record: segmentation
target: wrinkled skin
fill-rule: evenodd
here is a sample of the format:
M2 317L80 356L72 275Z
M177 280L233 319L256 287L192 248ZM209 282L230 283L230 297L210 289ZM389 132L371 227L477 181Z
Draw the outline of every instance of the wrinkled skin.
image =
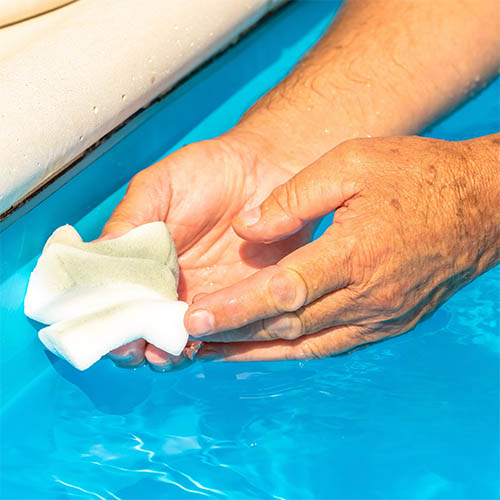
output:
M253 136L241 134L227 134L219 138L189 145L136 175L130 183L126 195L117 207L103 230L101 238L116 238L139 225L158 220L166 222L173 236L179 256L180 274L179 299L190 303L196 295L216 290L233 284L262 268L273 264L306 242L311 232L310 228L306 228L284 240L270 245L246 242L235 233L231 226L233 218L243 209L261 202L274 188L292 176L295 172L279 166L268 158L257 146ZM198 343L189 342L184 354L178 357L171 356L142 340L137 340L110 353L110 357L120 366L129 367L139 366L146 360L154 369L162 371L183 366L192 358Z
M185 322L190 332L205 341L198 355L199 359L220 359L238 361L320 358L349 351L363 345L407 332L431 313L457 290L499 260L499 218L495 207L500 206L497 158L499 140L497 135L485 139L455 143L415 137L402 137L351 140L338 146L274 191L259 209L240 214L234 221L234 230L249 242L283 242L313 220L336 209L333 224L321 238L289 254L275 265L266 268L236 284L200 298L187 312Z

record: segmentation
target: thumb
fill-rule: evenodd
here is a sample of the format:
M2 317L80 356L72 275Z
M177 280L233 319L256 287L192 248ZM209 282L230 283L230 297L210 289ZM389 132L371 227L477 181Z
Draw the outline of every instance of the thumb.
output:
M98 240L106 240L120 237L140 225L157 220L162 220L158 204L153 201L158 197L153 195L158 181L152 174L152 169L147 169L137 174L136 174L129 184L125 196L116 207L104 227Z
M127 233L139 225L141 225L141 221L136 219L134 216L134 202L130 203L130 198L127 193L125 197L117 206L106 223L98 240L99 241L117 238Z
M138 226L129 222L123 221L111 220L106 223L103 229L101 234L98 239L98 241L108 240L117 238L127 233Z
M349 199L356 195L358 191L352 175L335 160L336 152L332 151L301 171L285 183L274 189L267 199L258 206L250 210L242 212L233 220L233 228L238 235L247 240L258 242L270 242L279 240L297 232L309 222L325 215L340 207Z

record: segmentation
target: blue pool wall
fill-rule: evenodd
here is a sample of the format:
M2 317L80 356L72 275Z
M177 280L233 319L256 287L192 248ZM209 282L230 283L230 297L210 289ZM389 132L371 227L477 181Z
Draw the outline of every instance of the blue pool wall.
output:
M90 155L95 161L21 218L0 233L1 268L0 273L1 306L0 311L0 344L2 355L0 376L2 405L8 405L51 367L50 360L40 347L36 334L37 327L23 315L23 301L29 275L46 240L54 229L64 224L75 225L84 238L89 240L98 236L101 228L124 193L129 180L137 172L186 144L214 137L234 126L245 111L288 73L297 61L320 37L335 15L341 2L315 2L315 9L310 9L306 2L297 2L283 8L273 19L273 30L264 22L252 31L240 42L193 76L164 99L145 111L121 132L121 140L100 156L101 148ZM424 131L422 135L450 140L462 140L497 132L500 128L500 79L496 79L481 92L454 111L451 118L444 118ZM320 234L328 225L330 218L326 217L315 233ZM294 21L299 15L300 23Z

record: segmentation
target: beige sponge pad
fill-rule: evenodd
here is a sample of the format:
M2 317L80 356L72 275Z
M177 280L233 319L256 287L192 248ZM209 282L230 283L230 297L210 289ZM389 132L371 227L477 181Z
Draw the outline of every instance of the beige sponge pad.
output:
M154 222L136 228L118 239L85 243L74 228L68 225L58 228L48 240L34 270L31 275L25 299L25 314L36 321L52 325L39 331L39 338L49 350L65 359L79 369L86 369L111 350L139 338L143 338L163 350L178 356L185 346L188 338L183 322L183 316L188 307L186 303L177 301L178 267L175 245L166 225L162 222Z

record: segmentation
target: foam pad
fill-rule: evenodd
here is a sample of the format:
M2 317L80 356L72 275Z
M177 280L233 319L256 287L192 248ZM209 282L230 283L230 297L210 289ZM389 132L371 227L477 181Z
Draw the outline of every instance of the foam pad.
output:
M171 88L180 80L212 56L236 40L240 35L284 0L144 0L79 0L39 16L0 29L0 149L2 153L2 178L0 184L0 214L36 190L134 113ZM60 0L0 0L0 22L8 22L67 2ZM143 114L119 133L114 140L131 131L150 115ZM95 153L93 157L106 151L112 141Z
M86 369L111 350L139 338L143 338L157 347L174 355L180 355L189 338L182 321L188 305L177 300L178 266L175 245L166 225L162 222L155 222L138 227L118 239L84 243L75 228L68 225L58 228L48 240L34 270L31 275L25 299L25 315L37 321L52 325L39 331L39 338L50 351L68 361L79 370Z
M75 0L2 0L0 12L0 27L24 20L44 13L70 3Z

